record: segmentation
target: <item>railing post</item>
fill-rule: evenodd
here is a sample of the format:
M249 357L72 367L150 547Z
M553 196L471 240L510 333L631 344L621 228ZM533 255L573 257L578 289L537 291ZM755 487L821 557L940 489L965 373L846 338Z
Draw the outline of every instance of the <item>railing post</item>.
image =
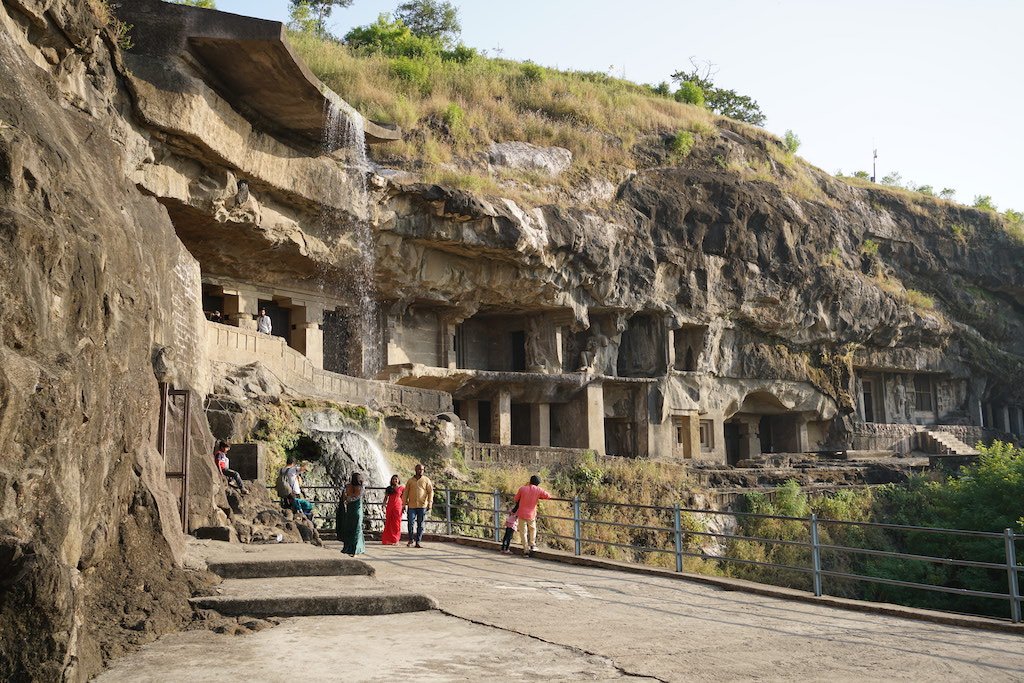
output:
M582 547L581 518L581 510L579 497L575 496L572 501L574 530L573 532L574 542L574 553L577 557L581 555Z
M822 595L821 563L819 533L817 515L811 512L810 521L810 529L812 557L813 581L813 585L814 595L818 597Z
M445 511L446 533L449 536L453 535L453 531L451 509L451 490L447 486L445 489Z
M674 534L676 565L676 572L681 573L683 570L683 540L682 535L681 512L679 503L674 504Z
M494 541L501 543L501 503L500 492L495 489L492 494L493 504L493 509Z
M1010 529L1005 529L1004 533L1007 571L1009 594L1011 610L1011 618L1013 623L1018 623L1022 621L1021 606L1021 598L1016 560L1016 554L1014 532Z

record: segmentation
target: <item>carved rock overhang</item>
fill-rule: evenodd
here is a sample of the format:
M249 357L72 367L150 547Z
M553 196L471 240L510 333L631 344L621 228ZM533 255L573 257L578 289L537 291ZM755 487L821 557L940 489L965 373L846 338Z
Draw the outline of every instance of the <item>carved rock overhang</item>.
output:
M281 23L154 0L134 0L117 5L118 16L132 27L132 52L163 60L185 57L201 68L207 81L229 102L248 118L273 134L318 149L323 149L325 116L329 102L337 97L309 68L297 55L287 39L285 26ZM368 144L401 139L401 129L363 119Z

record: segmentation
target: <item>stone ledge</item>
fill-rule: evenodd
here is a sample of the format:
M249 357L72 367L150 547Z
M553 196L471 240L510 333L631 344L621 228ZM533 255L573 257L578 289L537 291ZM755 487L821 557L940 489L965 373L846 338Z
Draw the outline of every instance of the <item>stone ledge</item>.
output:
M926 622L1024 635L1024 623L1017 624L992 618L934 611L902 606L889 603L877 603L830 596L817 597L807 592L737 579L707 576L690 573L677 573L669 570L586 556L576 556L565 552L549 550L540 550L532 554L534 558L579 566L585 566L694 582L717 587L727 591L741 591L786 600L791 600L863 613L877 614ZM427 534L426 539L438 542L445 542L499 551L500 544L490 540Z

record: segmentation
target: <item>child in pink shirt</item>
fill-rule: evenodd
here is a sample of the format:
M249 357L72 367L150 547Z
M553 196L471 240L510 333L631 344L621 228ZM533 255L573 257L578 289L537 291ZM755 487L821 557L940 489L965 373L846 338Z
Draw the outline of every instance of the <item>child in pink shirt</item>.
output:
M504 554L511 554L510 545L518 525L518 518L517 511L520 506L517 502L510 510L506 518L504 534L502 541L501 552Z

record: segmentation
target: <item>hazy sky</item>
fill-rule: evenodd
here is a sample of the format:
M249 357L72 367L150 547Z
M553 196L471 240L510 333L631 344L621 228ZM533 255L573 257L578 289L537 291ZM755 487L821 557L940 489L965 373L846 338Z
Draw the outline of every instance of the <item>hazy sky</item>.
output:
M516 59L530 59L545 66L614 72L635 81L657 83L688 64L690 56L718 64L717 84L754 97L767 115L766 128L779 134L791 128L803 141L799 154L829 172L870 170L872 148L879 148L878 177L894 171L919 184L956 188L958 201L970 203L977 194L990 194L999 208L1024 209L1024 141L1019 122L1024 110L1024 0L635 0L628 2L605 0L454 0L460 8L465 44ZM343 34L352 26L369 23L380 13L393 10L401 0L356 0L350 9L335 10L331 22L334 33ZM286 21L288 0L216 0L220 10Z

